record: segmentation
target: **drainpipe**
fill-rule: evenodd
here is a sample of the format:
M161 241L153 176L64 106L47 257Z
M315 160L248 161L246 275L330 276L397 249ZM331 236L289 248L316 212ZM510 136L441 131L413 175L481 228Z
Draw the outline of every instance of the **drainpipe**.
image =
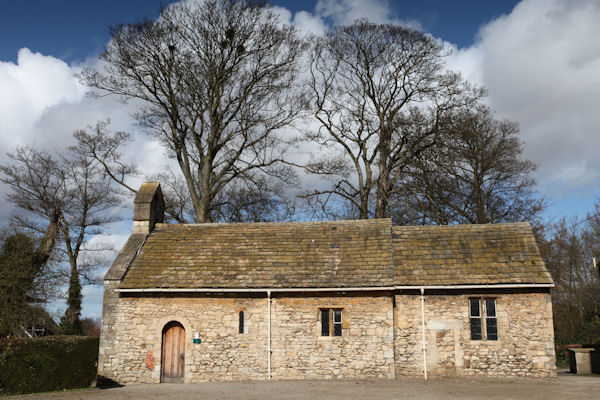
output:
M271 380L271 291L269 290L267 291L268 299L268 327L267 325L268 331L268 341L267 345L268 349L267 348L268 356L268 380Z
M421 291L421 305L422 327L422 345L423 359L423 363L424 379L427 380L427 371L426 350L426 346L425 323L424 302L425 298L424 293L425 290L422 286Z

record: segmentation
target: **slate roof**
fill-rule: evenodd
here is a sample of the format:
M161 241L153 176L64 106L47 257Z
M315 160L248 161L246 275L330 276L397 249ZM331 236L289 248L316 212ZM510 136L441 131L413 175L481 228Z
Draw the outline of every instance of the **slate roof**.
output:
M513 224L392 227L390 219L288 223L212 224L157 224L135 257L132 248L135 243L141 243L139 237L125 245L131 264L118 263L114 271L106 275L121 276L129 266L120 285L122 289L181 288L223 288L232 289L255 288L328 288L373 287L514 283L523 284L551 284L552 280L540 256L530 225L526 223Z
M134 233L129 238L113 262L113 263L105 275L104 280L121 280L139 248L145 242L146 234Z
M394 271L392 257L391 222L388 218L377 220L279 223L219 224L157 224L131 265L119 288L309 288L377 287L393 285Z
M531 227L528 223L507 223L503 224L435 226L394 226L392 230L395 270L395 280L398 285L457 285L480 284L552 284L552 279L540 255Z

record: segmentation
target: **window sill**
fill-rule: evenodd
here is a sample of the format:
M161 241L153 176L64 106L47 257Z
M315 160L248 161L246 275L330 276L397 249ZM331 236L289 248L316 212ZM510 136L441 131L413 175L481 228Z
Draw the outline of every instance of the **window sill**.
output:
M501 345L503 341L499 340L471 340L473 339L469 340L469 343L479 344L494 345Z
M338 340L344 338L344 336L318 336L318 340Z

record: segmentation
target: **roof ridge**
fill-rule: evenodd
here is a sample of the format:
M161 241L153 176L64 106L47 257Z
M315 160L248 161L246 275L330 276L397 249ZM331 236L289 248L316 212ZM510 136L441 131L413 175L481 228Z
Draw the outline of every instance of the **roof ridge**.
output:
M391 218L381 218L379 219L368 219L346 220L330 220L308 221L275 221L253 222L220 222L198 223L173 224L167 223L157 223L156 226L164 227L165 226L188 226L192 227L199 226L237 226L260 225L305 225L328 224L378 224L391 223Z
M463 224L441 225L392 225L392 228L398 228L421 229L453 229L473 227L478 227L493 228L511 226L531 226L530 222L524 221L520 222L511 222L497 223L475 224Z

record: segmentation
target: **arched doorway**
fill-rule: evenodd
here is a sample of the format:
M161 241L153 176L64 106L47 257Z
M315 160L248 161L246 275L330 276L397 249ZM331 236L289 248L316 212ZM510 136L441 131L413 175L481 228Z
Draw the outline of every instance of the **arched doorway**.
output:
M162 350L161 373L161 382L170 383L176 383L183 382L184 376L185 352L185 329L179 322L171 321L164 326L162 333Z

